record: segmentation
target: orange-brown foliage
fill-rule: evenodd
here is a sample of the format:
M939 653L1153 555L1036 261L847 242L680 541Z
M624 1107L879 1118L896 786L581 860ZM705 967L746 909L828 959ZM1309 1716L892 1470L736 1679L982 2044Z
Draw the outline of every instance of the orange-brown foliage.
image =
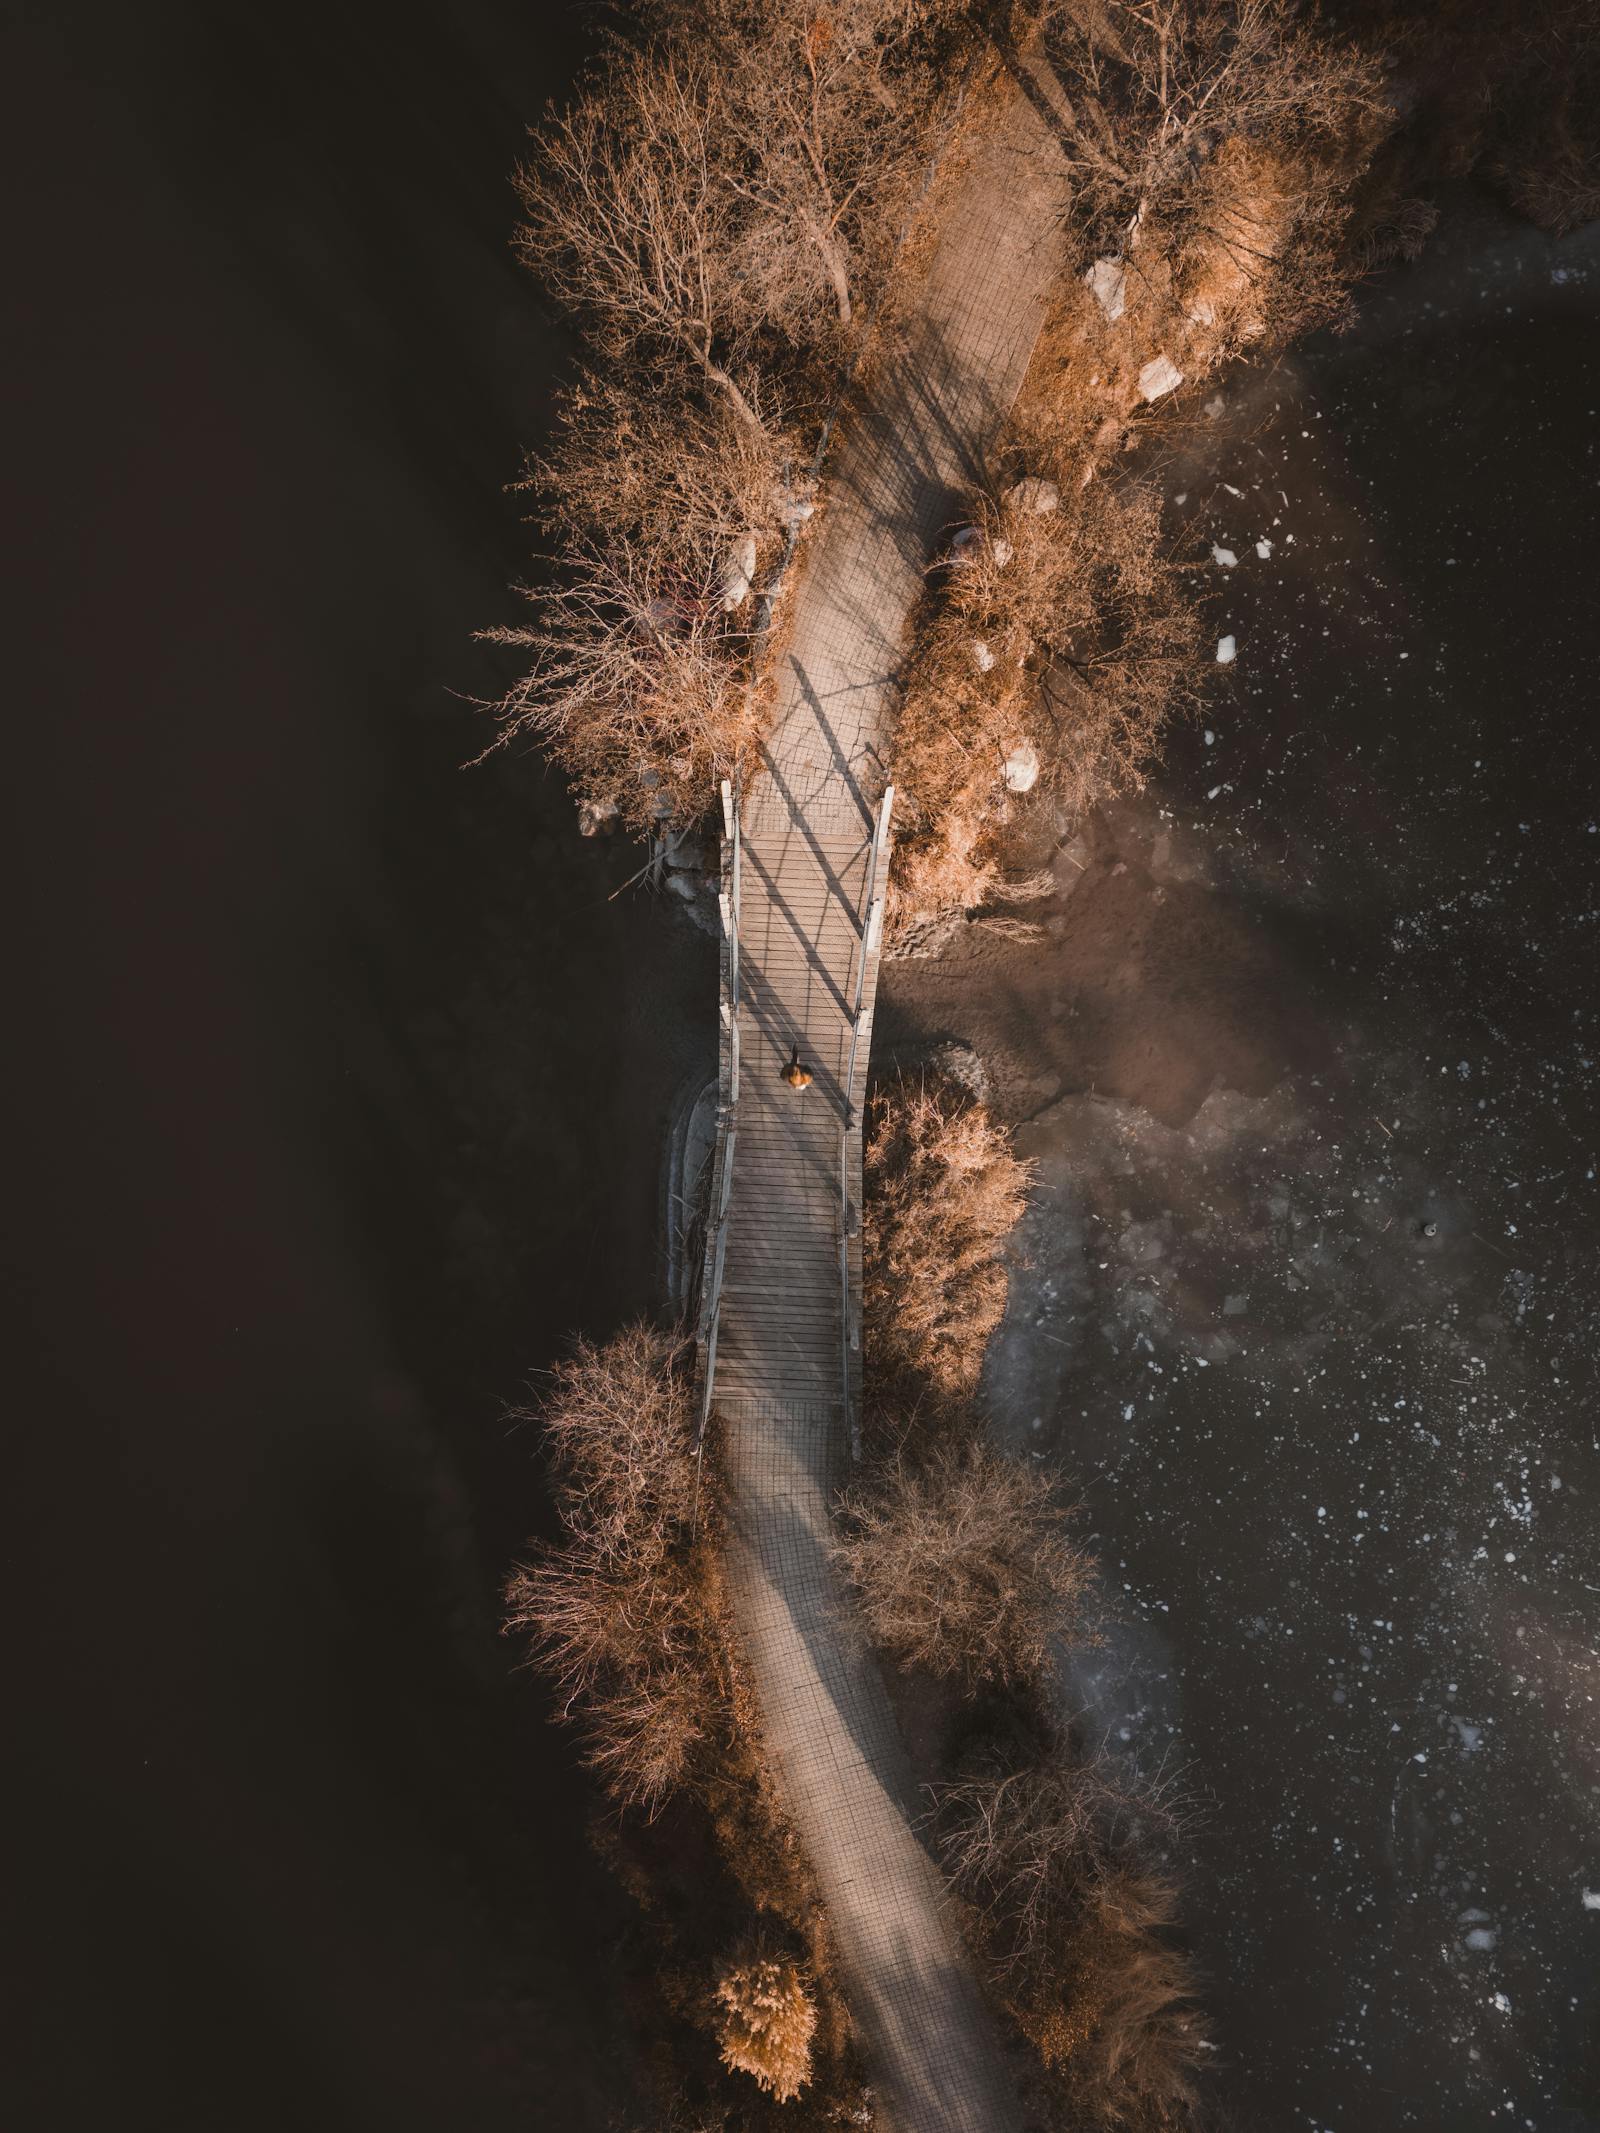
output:
M960 1675L969 1684L1023 1685L1044 1675L1054 1638L1082 1634L1082 1612L1094 1570L1093 1559L1067 1536L1068 1516L1049 1477L975 1440L938 1446L922 1461L903 1452L847 1494L837 1559L854 1587L872 1639L894 1658L937 1675Z
M1000 1257L1004 1241L1022 1213L1030 1171L986 1109L951 1081L904 1080L873 1098L866 1143L863 1248L863 1320L870 1397L880 1403L955 1408L975 1390L985 1345L1005 1309L1006 1277Z

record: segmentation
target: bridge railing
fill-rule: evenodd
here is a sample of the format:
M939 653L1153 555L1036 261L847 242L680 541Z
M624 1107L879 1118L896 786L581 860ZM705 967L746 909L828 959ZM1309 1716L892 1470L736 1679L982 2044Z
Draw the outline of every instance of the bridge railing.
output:
M719 902L722 924L720 963L718 1124L706 1223L697 1336L701 1374L700 1401L696 1432L696 1457L701 1454L714 1394L715 1364L735 1149L740 1075L739 1009L741 997L740 940L742 841L740 818L740 782L737 776L720 784L723 826Z
M875 818L866 871L865 910L857 913L860 932L851 1006L851 1040L843 1085L839 1157L839 1237L841 1353L841 1397L849 1419L852 1459L859 1459L861 1451L859 1380L862 1337L860 1267L861 1208L851 1195L851 1180L861 1178L861 1108L857 1092L858 1062L864 1074L863 1036L870 1052L871 1009L867 1004L868 973L880 950L894 792L893 784L886 787Z

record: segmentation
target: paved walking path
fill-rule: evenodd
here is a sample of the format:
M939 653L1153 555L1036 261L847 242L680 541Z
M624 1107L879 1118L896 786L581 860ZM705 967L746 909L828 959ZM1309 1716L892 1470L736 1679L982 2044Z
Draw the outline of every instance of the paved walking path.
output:
M917 1808L877 1667L852 1638L827 1554L829 1500L846 1471L860 1359L847 1330L859 1324L860 1130L848 1108L864 1086L877 962L866 941L869 849L908 618L936 544L1023 376L1055 265L1062 183L1047 129L1020 93L977 147L953 197L901 357L887 360L845 429L828 479L826 508L794 588L774 725L742 808L739 1041L741 1062L714 1387L731 1466L730 1586L783 1790L822 1889L883 2122L897 2133L1013 2133L1020 2117L1001 2046L967 1960L943 1912L940 1878L910 1826ZM778 1078L794 1044L816 1079L800 1094ZM846 1090L858 977L864 999L852 1090Z

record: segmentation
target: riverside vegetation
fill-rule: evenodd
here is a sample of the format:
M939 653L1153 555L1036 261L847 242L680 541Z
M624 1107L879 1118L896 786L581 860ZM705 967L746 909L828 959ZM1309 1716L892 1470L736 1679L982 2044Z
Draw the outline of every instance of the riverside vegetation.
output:
M1182 1848L1170 1787L1138 1783L1072 1729L1056 1681L1062 1647L1096 1641L1097 1564L1072 1534L1072 1515L1048 1477L991 1446L978 1396L983 1353L1005 1307L1004 1241L1021 1213L1030 1174L985 1106L952 1079L922 1077L890 1083L872 1101L863 1248L867 1380L863 1472L841 1500L837 1555L894 1686L921 1695L925 1755L934 1842L994 1996L1035 2054L1034 2117L1044 2126L1163 2126L1191 2119L1203 2101L1199 2080L1210 2046L1192 1967L1172 1933L1177 1890L1164 1863Z
M942 156L959 168L962 130L987 123L1018 48L1046 55L1060 90L1054 118L1072 189L1067 271L1016 410L951 525L952 547L913 630L893 768L902 796L889 925L902 938L1027 893L1017 855L1146 771L1169 722L1193 703L1207 671L1183 557L1168 554L1151 464L1219 366L1339 318L1356 276L1425 242L1439 181L1474 173L1556 230L1600 211L1600 33L1582 0L1446 5L1419 19L1392 0L1364 0L1332 24L1291 0L723 0L647 0L611 33L573 106L547 115L522 173L520 251L583 337L550 444L523 479L549 543L526 587L530 618L487 633L523 657L487 751L526 736L544 744L571 780L584 826L657 834L707 817L720 779L753 760L786 564L826 496L826 443L861 365L892 344L896 294L925 259L942 197L929 178Z
M1022 1211L1029 1175L982 1104L950 1080L895 1082L874 1095L867 1152L863 1290L868 1362L863 1464L838 1504L836 1562L897 1693L931 1685L939 1742L918 1773L934 1801L932 1836L991 1991L1035 2056L1034 2116L1040 2125L1162 2125L1194 2109L1207 2040L1190 1965L1171 1936L1176 1891L1161 1861L1176 1848L1177 1822L1160 1788L1139 1788L1073 1734L1054 1682L1059 1648L1095 1637L1096 1569L1052 1483L989 1444L976 1394L984 1350L1005 1306L1004 1241ZM563 1534L513 1572L505 1621L549 1678L614 1809L596 1824L597 1842L641 1907L635 1992L665 2124L677 2128L758 2128L778 2108L788 2126L872 2123L831 1963L826 1921L766 1766L722 1586L720 1489L715 1437L696 1463L691 1375L676 1336L637 1324L599 1348L582 1342L555 1371L541 1410Z
M1138 779L1201 688L1206 658L1184 558L1167 550L1153 469L1217 367L1338 317L1354 276L1425 242L1438 178L1476 173L1552 229L1596 213L1597 37L1578 5L1442 7L1422 27L1377 0L1342 11L1338 34L1289 0L1046 0L1005 8L942 0L647 0L567 112L547 119L522 178L524 256L585 334L549 449L525 475L550 545L527 589L530 619L494 634L523 658L490 747L536 737L570 777L585 826L655 834L705 817L718 781L752 759L784 567L825 498L827 436L927 247L940 196L928 174L983 117L1010 53L1037 43L1055 63L1075 199L1070 262L1017 404L956 518L911 630L893 766L903 796L889 916L901 945L968 917L1016 930L1040 847L1106 794ZM838 1507L837 1562L898 1693L933 1711L930 1832L992 1992L1032 2051L1041 2125L1167 2127L1203 2116L1207 2032L1174 1922L1179 1825L1161 1789L1132 1789L1061 1716L1054 1655L1094 1633L1095 1570L1052 1488L988 1444L976 1395L984 1347L1005 1306L1002 1250L1028 1181L984 1107L938 1080L878 1092L867 1150L865 1462ZM596 1836L641 1909L632 1989L664 2123L676 2130L871 2124L818 1900L769 1775L722 1588L716 1425L696 1462L688 1345L642 1324L559 1364L540 1409L563 1536L513 1573L506 1619L550 1681L612 1806Z

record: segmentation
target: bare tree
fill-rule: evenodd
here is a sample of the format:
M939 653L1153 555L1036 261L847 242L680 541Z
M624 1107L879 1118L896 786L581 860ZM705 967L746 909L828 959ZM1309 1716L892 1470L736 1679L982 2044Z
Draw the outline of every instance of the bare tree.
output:
M551 111L537 137L537 151L516 177L527 220L517 239L522 254L548 286L588 323L600 349L610 358L683 365L748 428L760 429L760 417L739 374L746 351L740 295L729 273L740 208L720 165L728 119L721 77L704 59L663 44L643 50L616 45L597 83L565 115Z
M717 1585L706 1540L696 1536L692 1401L668 1338L641 1324L627 1329L601 1349L583 1341L555 1372L552 1393L538 1413L549 1441L564 1539L515 1569L506 1590L505 1632L529 1638L535 1658L558 1685L565 1715L578 1717L588 1737L590 1763L617 1798L652 1806L690 1777L727 1734L730 1690Z
M537 498L537 517L554 532L593 541L627 538L657 551L675 550L692 572L706 559L725 558L731 544L754 532L764 556L774 554L809 492L792 471L805 453L803 439L784 424L752 385L760 424L751 429L721 403L620 366L604 373L587 369L558 402L554 440L546 453L531 460L518 487Z
M831 306L839 326L850 326L859 307L858 281L881 278L925 152L945 81L932 63L940 41L930 34L929 10L909 8L898 0L681 0L668 9L685 39L712 52L724 92L728 183L746 210L735 253L735 272L759 313L782 324L802 343L813 335L819 306ZM960 12L947 7L940 28Z
M1082 1633L1083 1606L1094 1575L1094 1560L1066 1534L1068 1517L1051 1479L979 1442L940 1446L922 1463L901 1455L843 1499L844 1530L835 1550L875 1641L902 1661L970 1682L1019 1685L1043 1676L1054 1638Z
M531 665L496 708L501 730L485 754L527 733L538 737L571 777L581 799L617 813L634 828L647 831L668 818L693 821L759 730L759 708L745 669L746 623L726 610L726 561L712 549L687 558L677 537L575 543L560 561L553 582L528 592L535 613L530 623L484 631L486 639L532 653Z
M1381 130L1390 120L1377 57L1320 33L1307 11L1283 0L1045 0L1036 18L1057 70L1062 144L1074 182L1075 221L1090 246L1121 242L1131 223L1148 216L1170 225L1183 217L1173 204L1192 189L1194 177L1225 140L1237 137L1286 147L1295 155L1348 154L1355 133Z

